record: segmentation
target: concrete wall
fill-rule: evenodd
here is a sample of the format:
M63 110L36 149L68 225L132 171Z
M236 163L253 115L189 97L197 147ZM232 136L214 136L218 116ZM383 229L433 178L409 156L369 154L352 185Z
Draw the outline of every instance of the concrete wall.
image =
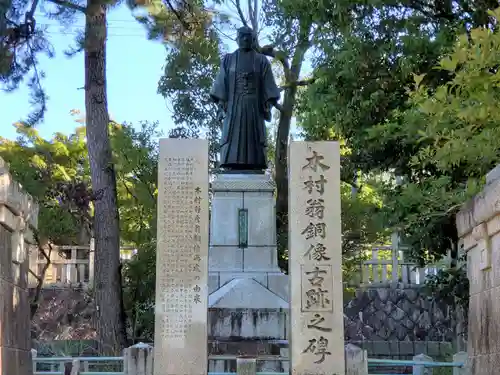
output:
M38 214L38 207L30 197L22 192L22 188L13 181L2 159L0 159L0 375L25 375L32 374L30 323L30 314L27 284L29 243L33 241L30 227L37 226L36 218Z
M498 374L500 363L500 182L498 178L497 167L487 177L487 184L481 193L465 205L457 215L456 221L458 233L463 247L467 254L467 271L470 284L470 292L468 334L468 345L467 349L470 362L471 375L483 375Z

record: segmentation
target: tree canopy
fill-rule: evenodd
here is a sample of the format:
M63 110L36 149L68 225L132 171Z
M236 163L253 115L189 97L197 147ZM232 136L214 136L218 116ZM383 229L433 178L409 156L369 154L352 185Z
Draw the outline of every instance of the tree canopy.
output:
M40 204L39 235L57 245L66 245L73 244L88 245L92 230L92 192L89 185L90 176L84 126L78 126L72 134L57 133L49 140L42 138L36 130L19 123L15 125L18 136L16 140L11 140L0 137L0 156L9 163L10 171L14 177ZM113 151L113 158L117 171L118 200L120 209L122 245L137 245L156 236L156 229L157 162L158 152L155 140L160 134L155 123L143 122L137 129L131 124L109 124Z
M0 156L9 163L9 168L16 181L18 181L28 193L37 199L40 205L38 234L43 243L47 240L57 245L85 243L90 237L90 202L86 201L87 187L89 183L89 171L85 140L85 130L82 126L69 136L61 133L56 133L51 140L44 140L36 130L19 123L15 125L19 137L15 140L0 138Z
M481 97L464 101L472 89L475 95L491 95L494 91L478 93L486 88L468 81L479 73L468 68L467 63L487 71L488 57L496 52L486 52L491 46L478 39L480 35L496 35L491 28L495 21L492 13L487 13L491 4L483 3L477 7L462 3L454 8L449 1L429 7L423 3L387 2L383 1L364 4L340 4L332 9L341 21L331 33L329 43L318 44L318 52L313 63L317 79L301 93L298 112L299 122L306 140L343 139L351 152L343 158L343 178L352 181L354 175L361 173L387 175L386 181L379 190L384 198L384 208L381 213L387 227L401 232L413 258L422 263L431 261L456 248L457 239L454 215L462 203L476 191L485 172L497 162L495 140L490 129L481 134L482 127L473 118L469 124L463 117L465 112L470 116L485 116L487 109L478 109L473 103ZM469 145L471 132L478 132L475 141L487 136L489 153L479 162L482 146L474 153ZM402 183L396 184L396 175Z

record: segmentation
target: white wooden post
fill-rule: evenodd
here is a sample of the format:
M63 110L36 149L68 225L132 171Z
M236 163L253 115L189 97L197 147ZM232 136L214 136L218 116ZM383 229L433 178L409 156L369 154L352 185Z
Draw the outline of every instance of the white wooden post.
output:
M283 371L283 372L288 374L290 372L289 349L290 348L280 348L280 356L284 358L285 358L289 359L287 360L282 361Z
M68 265L69 269L69 283L72 284L77 283L78 279L77 260L78 256L78 248L76 247L72 247L71 250L71 258Z
M37 350L35 349L31 349L32 364L33 372L34 374L37 370L37 362L33 360L36 358L37 358Z
M362 271L361 269L362 279L362 284L364 284L365 285L370 283L370 266L364 262L361 263Z
M79 375L80 371L80 363L81 363L79 359L74 359L72 363L72 366L70 375Z
M364 350L354 345L348 344L345 349L346 375L368 375L368 367L367 354L366 350Z
M94 273L95 253L95 241L93 238L90 241L89 254L89 285L93 287L94 277Z
M391 236L391 246L392 252L391 250L392 260L392 279L391 281L396 284L399 280L399 263L398 259L399 251L399 236L398 232L394 232Z
M431 367L427 367L423 365L414 365L413 368L413 375L432 375L433 373L433 368ZM424 354L420 354L415 356L414 355L413 360L416 362L433 362L432 358Z
M256 375L256 358L254 357L238 357L237 360L237 375Z
M454 367L453 370L453 375L469 375L470 372L468 370L467 363L468 357L467 352L462 351L457 353L453 356L453 362L456 363L462 363L465 365L462 367Z
M153 375L153 347L149 345L143 343L139 343L124 350L124 375Z
M373 278L373 283L378 283L380 282L379 275L378 270L379 272L379 265L378 261L379 257L378 258L379 253L378 249L374 248L372 250L372 258L373 262L372 266Z

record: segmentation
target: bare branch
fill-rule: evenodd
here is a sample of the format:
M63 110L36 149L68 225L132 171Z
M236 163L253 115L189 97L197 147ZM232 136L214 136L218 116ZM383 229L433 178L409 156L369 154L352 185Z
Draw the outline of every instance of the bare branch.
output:
M258 35L259 28L257 14L258 16L258 2L257 4L256 0L254 4L252 4L254 0L247 0L247 4L250 22L253 30L256 35Z
M262 47L261 46L260 51L263 55L271 57L279 61L280 61L281 64L283 68L285 79L286 82L289 82L291 77L290 76L290 65L288 59L286 55L283 51L276 51L273 45L266 45Z
M48 256L42 246L38 245L38 251L42 253L46 259L46 262L41 270L40 275L36 275L30 268L29 271L32 275L37 279L37 285L35 289L35 293L30 303L30 316L32 320L37 311L40 304L41 294L46 273L47 270L51 263L50 256L52 249L51 245L49 244L50 248Z
M259 21L259 1L255 0L255 2L253 12L253 20L256 36L260 32Z
M133 168L132 172L133 171L136 177L146 188L150 196L155 203L156 201L156 199L154 194L149 185L140 177L141 175L136 168ZM132 163L131 162L126 154L123 154L123 155L125 159L128 163ZM126 186L127 190L129 189Z
M43 282L43 278L39 276L30 268L29 267L28 271L39 283L42 282Z
M214 27L217 31L217 32L230 40L235 40L235 36L234 35L232 36L225 32L215 24L214 23Z
M239 15L240 19L243 24L243 26L248 27L248 24L241 7L241 0L236 0L235 3L236 8Z
M39 0L34 0L32 4L32 6L29 12L27 12L26 16L26 20L32 20L35 12L38 5Z
M127 192L131 197L133 197L134 200L138 205L140 201L139 201L138 197L134 194L133 193L129 188L126 181L124 180L121 181Z
M41 293L46 272L48 268L51 263L51 258L52 246L49 241L49 252L48 254L40 243L40 239L35 229L34 231L34 235L37 246L37 252L42 254L46 261L39 275L37 275L28 265L28 272L37 280L37 284L35 289L35 293L30 303L30 317L32 320L38 309L41 296ZM29 221L31 216L31 212L27 215L22 215L23 225L21 231L23 233L23 237L29 227Z
M293 82L288 82L281 86L280 85L280 90L282 91L288 88L294 87L305 86L309 85L313 83L317 80L317 77L313 77L306 79L302 80L298 80Z
M66 0L48 0L48 1L60 6L68 8L79 12L86 13L87 9L85 7L75 4L70 1Z

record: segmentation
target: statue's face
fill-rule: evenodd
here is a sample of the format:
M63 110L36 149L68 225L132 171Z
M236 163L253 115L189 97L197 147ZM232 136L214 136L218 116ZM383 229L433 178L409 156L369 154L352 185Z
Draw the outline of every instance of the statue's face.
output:
M251 32L245 31L240 31L239 33L238 31L238 36L237 41L239 48L246 50L252 49L253 45L253 35Z

